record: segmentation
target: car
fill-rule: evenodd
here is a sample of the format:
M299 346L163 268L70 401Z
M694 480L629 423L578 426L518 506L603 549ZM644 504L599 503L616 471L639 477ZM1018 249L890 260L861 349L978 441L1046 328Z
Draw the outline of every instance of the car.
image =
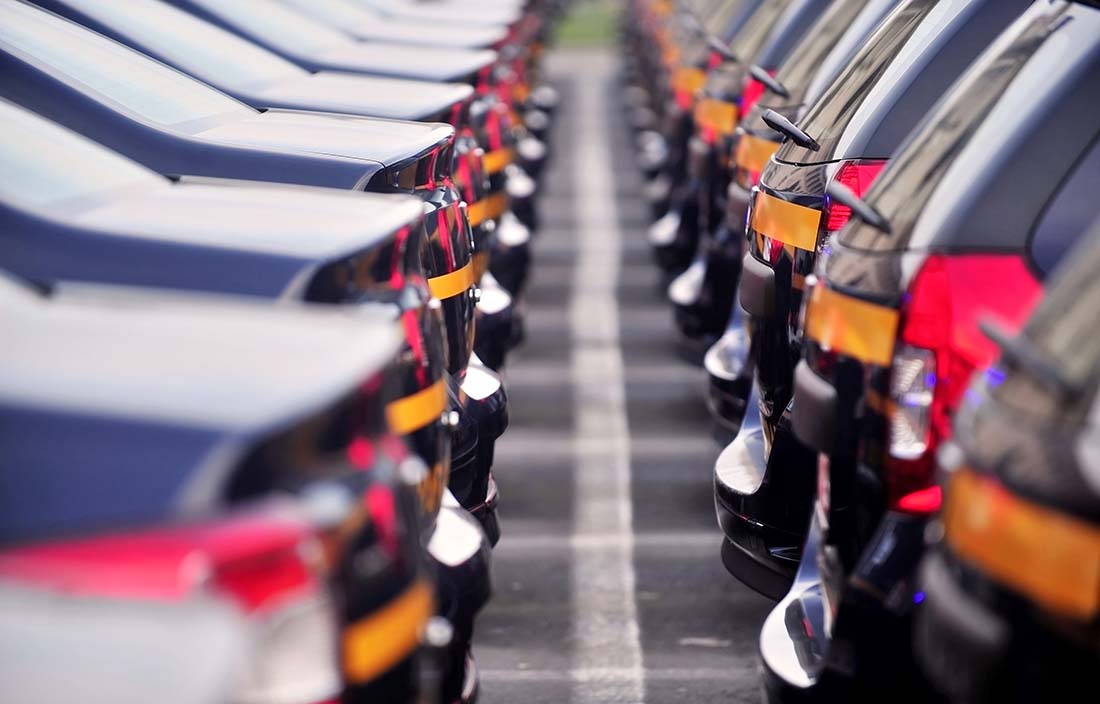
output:
M342 31L360 40L440 47L474 49L491 48L500 50L508 38L509 32L507 26L456 26L452 24L441 26L434 21L387 16L356 0L283 0L289 5L310 14L328 26Z
M126 603L179 603L204 596L235 608L246 618L257 641L233 699L267 699L293 691L304 701L323 701L342 693L364 701L412 701L418 691L419 634L432 614L433 586L423 560L404 445L389 431L384 410L396 387L392 363L402 342L399 325L388 312L291 309L224 299L202 301L133 290L75 285L43 290L6 277L0 281L0 307L9 333L0 378L4 479L0 561L2 579L34 590ZM286 657L299 664L291 669L278 666ZM371 570L352 569L367 561Z
M470 239L459 196L448 178L453 128L446 125L390 121L341 115L269 110L262 114L195 80L81 26L27 4L9 0L0 4L0 61L9 80L0 82L1 95L159 172L176 178L217 177L293 183L346 189L409 193L424 200L429 237L438 242L438 253L426 262L433 294L442 300L448 349L447 369L459 384L474 384L466 379L477 291L471 276ZM507 397L499 378L485 370L477 371L477 394L463 393L474 426L460 425L463 451L451 463L481 462L473 488L487 491L493 443L507 425ZM493 494L456 494L485 521L486 529L494 533ZM121 71L129 77L125 87L115 79ZM80 62L69 60L79 50Z
M709 346L724 329L726 321L720 317L728 306L719 306L719 316L705 315L713 306L711 288L705 288L707 255L713 244L709 234L719 226L722 210L719 201L728 184L728 156L740 117L752 109L763 92L764 83L750 73L751 68L762 78L773 73L800 43L822 15L833 6L832 0L797 0L770 20L765 13L756 13L745 31L758 34L762 39L750 55L751 46L739 45L740 54L719 45L721 61L708 72L707 80L697 98L693 114L693 133L688 142L688 181L697 212L694 232L679 230L693 241L688 266L667 286L677 328L688 343ZM737 280L737 268L710 278L712 286L719 288L718 297L730 300ZM755 27L758 20L765 26Z
M477 458L477 421L466 402L449 401L444 370L444 333L438 303L432 304L422 262L432 256L424 229L422 203L414 197L348 193L333 190L225 181L175 183L22 109L0 102L0 120L6 139L0 142L0 169L7 187L0 190L0 268L44 286L80 282L250 296L276 302L297 301L329 306L385 306L404 331L404 347L394 361L400 387L385 411L391 427L427 466L419 485L424 541L432 541L441 520L460 536L470 532L440 507L449 483L475 508L485 502L470 493L491 480L471 475L490 467ZM465 656L469 649L468 625L488 599L489 572L480 552L490 544L479 530L477 544L454 537L429 543L429 554L444 586L440 598L457 630L453 644ZM484 507L480 516L497 540L500 531L492 507ZM451 688L461 689L464 671L460 660ZM452 434L457 461L451 464ZM454 545L467 546L459 556ZM441 556L432 549L447 547Z
M703 258L695 313L700 319L700 329L712 334L724 322L725 330L704 355L704 366L708 374L707 404L723 446L729 443L741 428L746 409L755 408L756 399L749 400L753 376L749 358L750 339L736 290L745 244L745 222L752 187L758 183L761 172L784 137L763 122L762 114L770 109L795 122L824 92L887 13L901 0L840 0L807 32L807 37L772 76L756 65L749 72L761 79L761 96L739 121L728 156L730 176L725 196L725 215L715 231L702 233L705 241L700 245Z
M505 218L509 204L505 183L493 174L502 173L513 157L507 131L492 130L488 120L496 110L483 99L475 99L472 87L454 84L399 80L335 72L312 73L251 42L159 0L139 0L123 5L92 0L43 0L37 4L181 70L267 114L277 107L281 116L286 110L336 113L409 120L431 120L449 123L457 129L451 174L466 201L477 253L489 254L497 229L508 228L497 240L518 243L507 249L526 249L529 233L513 218ZM483 158L472 129L480 124L486 147L493 150ZM495 193L486 190L486 171L489 179L497 178ZM239 139L254 139L255 126L249 126L245 136L233 135ZM161 31L166 25L176 28L170 34ZM521 177L517 187L525 187Z
M916 572L930 522L941 506L941 493L934 476L934 456L951 434L951 423L972 375L994 361L998 348L981 334L980 321L992 317L1008 330L1017 330L1043 295L1046 277L1100 213L1094 194L1100 174L1100 116L1091 97L1100 86L1100 9L1072 2L1035 2L978 59L906 141L863 198L831 185L830 198L853 209L852 221L831 240L829 252L819 264L806 308L804 359L798 365L792 425L798 439L817 454L817 489L806 546L794 586L766 619L760 638L768 686L783 696L815 696L835 687L875 693L898 691L899 682L927 688L913 666L911 638ZM844 664L835 669L825 663L842 654ZM1029 177L1021 180L1019 168L1026 164ZM789 657L794 640L800 659Z
M746 0L733 4L715 4L705 13L671 15L657 25L655 48L647 53L653 55L642 67L642 75L649 77L646 91L653 114L650 118L644 111L634 114L639 126L650 126L640 137L642 163L651 179L644 196L650 201L655 222L646 233L661 269L675 272L680 266L676 250L668 250L668 240L674 236L682 219L690 227L694 217L694 201L685 197L689 140L691 136L696 95L705 85L707 67L721 61L721 55L711 45L712 40L719 46L727 47L740 36L744 42L755 41L765 21L770 16L769 4L758 0ZM756 18L756 31L744 33L752 17ZM673 210L674 205L687 207L686 211Z
M1084 548L1100 535L1094 424L1097 388L1100 384L1100 349L1096 349L1095 312L1099 294L1095 273L1100 260L1100 234L1095 225L1051 280L1045 299L1017 336L990 321L986 331L1000 350L1000 360L975 377L956 414L950 448L938 456L945 505L938 523L936 546L925 555L916 587L924 596L915 618L914 655L933 685L953 702L1070 700L1086 686L1083 680L1096 665L1097 651L1088 642L1096 611L1095 552Z
M165 2L237 35L316 75L351 74L466 83L477 89L476 105L470 112L485 116L476 122L478 139L486 150L486 169L492 179L494 191L510 193L517 218L529 229L537 229L532 189L525 187L529 172L539 172L546 155L546 149L528 134L515 134L524 130L522 121L514 121L512 95L518 76L501 65L499 55L493 50L442 49L356 41L351 37L278 0L259 0L248 3L225 3L206 0L156 0ZM525 155L529 156L522 166L510 162ZM308 109L320 109L313 95Z
M666 118L669 158L663 172L673 186L668 212L650 226L648 238L659 268L670 276L681 274L691 263L698 244L699 184L692 173L692 138L695 132L695 110L702 105L708 121L715 123L728 123L736 120L729 111L730 104L723 101L705 102L704 90L715 90L727 80L732 80L738 89L744 72L768 41L772 30L785 26L789 11L795 28L806 25L802 10L815 4L806 0L776 0L759 4L737 28L727 27L720 36L708 41L707 35L701 35L699 52L674 74L675 90ZM790 47L789 43L780 41L773 48L782 50Z
M747 252L743 259L738 295L752 333L752 351L747 366L753 370L756 418L748 420L714 465L715 503L727 541L723 545L723 561L731 573L776 600L787 592L798 566L814 495L816 453L794 439L791 426L794 372L803 345L799 314L806 278L812 272L819 252L830 248L833 236L850 217L850 209L826 196L829 182L843 183L863 194L900 143L977 55L1028 6L1030 0L907 0L895 8L797 126L772 112L762 118L787 137L765 167L754 190L747 220Z

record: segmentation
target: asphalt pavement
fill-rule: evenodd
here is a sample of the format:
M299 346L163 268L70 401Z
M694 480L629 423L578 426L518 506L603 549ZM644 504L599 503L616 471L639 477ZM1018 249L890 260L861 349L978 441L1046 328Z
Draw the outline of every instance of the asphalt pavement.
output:
M770 603L728 576L719 559L720 536L712 503L711 466L718 453L703 400L705 373L682 356L644 236L648 220L631 148L631 133L622 120L615 54L609 50L557 50L547 59L550 79L563 95L554 134L553 161L545 178L532 276L524 298L528 340L511 357L505 373L510 401L511 426L496 448L496 475L501 491L502 540L494 552L495 597L480 619L474 647L482 677L482 701L488 704L724 702L758 702L757 637Z

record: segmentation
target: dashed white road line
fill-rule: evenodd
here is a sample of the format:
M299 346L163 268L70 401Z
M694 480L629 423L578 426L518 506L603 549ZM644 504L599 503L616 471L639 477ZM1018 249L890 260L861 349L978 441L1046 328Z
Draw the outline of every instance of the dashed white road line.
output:
M576 704L642 704L645 700L645 684L635 592L631 495L630 439L627 421L616 289L620 273L620 231L609 144L611 137L605 102L614 64L608 53L578 54L579 61L571 68L578 81L576 112L578 136L573 156L577 223L577 257L570 298L571 364L576 450L574 461L574 540L572 578L574 633L572 702Z

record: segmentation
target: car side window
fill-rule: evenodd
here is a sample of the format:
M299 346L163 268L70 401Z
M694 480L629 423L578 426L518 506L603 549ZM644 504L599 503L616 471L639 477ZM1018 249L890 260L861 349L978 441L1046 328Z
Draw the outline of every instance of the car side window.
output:
M1100 182L1100 139L1095 139L1075 166L1049 203L1039 219L1028 246L1029 255L1036 268L1045 276L1056 267L1073 243L1100 215L1100 204L1097 200L1096 184Z

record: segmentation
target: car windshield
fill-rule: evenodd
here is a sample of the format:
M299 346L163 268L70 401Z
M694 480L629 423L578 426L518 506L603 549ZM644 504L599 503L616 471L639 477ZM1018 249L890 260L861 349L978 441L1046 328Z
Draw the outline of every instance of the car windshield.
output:
M350 36L314 20L306 15L275 0L234 0L230 3L223 0L191 0L194 4L238 27L247 28L249 33L267 43L291 54L325 50L353 41Z
M0 130L5 136L0 142L0 200L18 207L40 208L87 197L96 194L145 184L156 185L166 183L162 177L97 144L23 109L0 101Z
M307 74L305 70L269 51L201 19L158 0L128 0L124 4L113 0L65 0L66 4L94 18L194 75L210 83L236 89L258 86Z
M64 75L65 81L76 83L80 89L97 93L108 101L147 120L164 125L172 125L251 109L204 84L86 28L25 4L11 2L0 5L0 43L15 53L28 56L33 64L46 67L47 71Z
M909 246L916 221L951 169L980 131L1001 143L1023 138L1013 135L1027 122L1019 116L1038 100L1036 81L1051 89L1058 83L1051 78L1048 61L1038 61L1019 86L1012 84L1051 35L1063 25L1060 20L1067 5L1036 13L1030 20L1025 19L1004 37L1005 41L981 58L951 89L936 110L923 121L900 148L889 166L876 181L865 198L890 222L891 233L887 235L859 221L841 231L838 241L853 248L880 251L895 251ZM995 148L987 144L982 154L992 154ZM1060 47L1052 47L1052 53L1059 54Z

